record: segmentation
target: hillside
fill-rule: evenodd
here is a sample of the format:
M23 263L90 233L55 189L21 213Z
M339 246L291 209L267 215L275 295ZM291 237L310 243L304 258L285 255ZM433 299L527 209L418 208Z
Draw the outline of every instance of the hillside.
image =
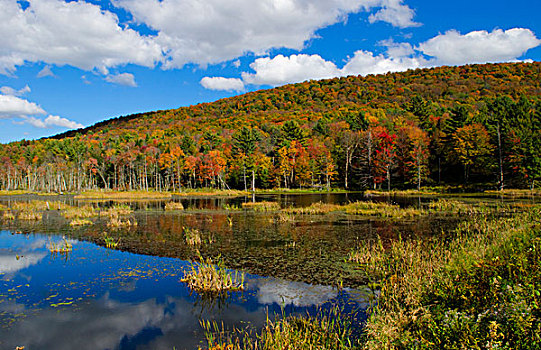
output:
M428 184L473 182L516 187L533 186L541 174L540 131L541 62L442 67L365 77L354 76L294 84L189 107L134 115L108 120L82 130L72 131L43 140L14 142L0 147L0 185L2 189L21 188L35 190L63 191L97 187L127 189L179 190L184 187L232 187L236 188L313 187L371 188L375 186L396 187L415 187Z

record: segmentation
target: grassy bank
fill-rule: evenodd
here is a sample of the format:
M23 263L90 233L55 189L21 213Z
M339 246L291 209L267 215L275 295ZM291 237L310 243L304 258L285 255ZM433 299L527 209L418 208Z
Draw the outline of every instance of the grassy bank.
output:
M166 199L171 198L172 194L165 192L143 191L119 191L93 190L91 191L85 191L79 194L74 196L75 199L82 199L105 200L137 200L160 199Z
M364 348L369 349L505 349L536 349L541 347L541 248L540 207L536 208L529 213L517 214L511 218L488 218L484 216L476 216L442 239L429 241L394 241L387 245L381 242L366 243L351 253L350 260L359 264L381 290L377 305L366 327Z

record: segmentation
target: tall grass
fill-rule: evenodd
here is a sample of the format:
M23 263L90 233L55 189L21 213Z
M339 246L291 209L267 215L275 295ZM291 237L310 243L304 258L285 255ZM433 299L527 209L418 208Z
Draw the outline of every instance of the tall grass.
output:
M207 336L208 350L314 350L318 349L323 350L332 350L360 349L360 343L352 335L351 322L343 317L341 309L334 308L326 311L321 310L315 315L294 315L273 320L268 317L262 330L256 333L252 330L242 329L225 330L224 326L210 321L200 322Z
M262 202L248 202L242 203L242 208L246 209L250 209L255 211L262 212L275 211L280 210L280 204L276 202L272 202L264 201Z
M150 191L126 191L88 190L90 191L85 191L73 197L79 199L96 199L119 200L124 200L129 199L129 200L152 199L164 199L172 197L171 193Z
M539 348L541 344L541 232L539 224L541 217L541 209L537 207L529 213L516 214L513 218L501 218L476 215L443 238L424 241L417 241L367 242L350 254L350 260L356 262L380 289L379 299L366 327L364 349L408 349L412 348L441 349L469 348L480 349L496 348L498 343L503 348Z
M205 259L200 256L200 262L196 264L192 262L190 269L181 281L188 284L189 288L197 292L203 296L219 296L230 291L238 291L244 289L244 273L233 272L225 268L223 260L219 258L214 263L210 257Z
M180 210L184 210L184 208L183 204L179 202L175 202L171 201L172 202L168 202L165 206L165 210L167 211Z

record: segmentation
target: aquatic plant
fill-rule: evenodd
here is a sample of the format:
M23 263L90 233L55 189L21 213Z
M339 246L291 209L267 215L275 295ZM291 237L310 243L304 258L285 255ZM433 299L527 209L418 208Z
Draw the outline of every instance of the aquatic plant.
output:
M105 244L106 248L111 249L116 249L118 246L121 240L121 238L116 239L108 235L107 232L103 232L102 237Z
M77 219L73 219L70 223L70 226L78 226L91 225L94 223L90 220L86 219L75 218Z
M79 199L106 199L110 200L127 199L135 200L144 199L163 199L172 197L171 193L164 192L146 191L122 191L92 190L88 190L90 191L85 191L73 197Z
M48 250L52 253L67 253L72 251L72 245L71 243L67 241L65 237L62 237L62 241L58 243L50 240L47 246Z
M94 217L99 215L99 213L93 206L87 205L83 205L85 206L77 207L71 207L64 210L63 209L62 216L63 216L67 219L84 219Z
M25 211L33 211L56 210L63 210L71 207L63 202L57 201L32 200L27 202L21 201L14 202L12 206L12 210L18 210L22 212Z
M233 211L241 210L242 208L236 204L231 204L225 203L223 206L223 208L224 210Z
M289 223L295 222L295 216L287 212L280 212L276 217L277 221L282 222L291 222Z
M191 290L195 291L204 296L218 296L230 291L239 291L244 289L244 273L233 272L225 268L223 261L219 256L214 263L211 258L204 259L202 256L199 256L199 263L192 263L191 266L190 271L186 272L184 277L181 281L187 284Z
M165 210L167 211L178 210L184 210L184 207L181 202L176 202L170 201L172 202L168 202L165 206Z
M276 202L272 202L264 201L262 202L250 202L242 203L242 208L246 209L250 209L255 211L262 212L273 211L280 210L280 204Z
M136 219L132 218L124 219L120 217L117 215L111 215L107 223L107 226L113 228L133 227L138 225Z
M282 210L287 213L294 214L304 214L311 215L326 214L332 212L339 211L343 209L340 205L326 203L318 202L319 203L314 203L307 207L292 207Z
M201 244L202 243L201 232L197 229L195 228L183 227L183 232L185 239L186 243L190 246L196 246Z
M344 316L341 309L334 307L330 310L325 311L319 310L316 315L296 315L278 318L273 320L268 317L262 330L256 334L250 329L233 329L229 331L225 329L224 325L209 321L202 321L201 325L205 333L209 350L294 350L331 349L335 350L360 349L361 345L352 333L352 324L349 318Z
M14 214L10 211L5 211L3 215L3 218L6 220L14 220L15 218Z
M133 213L133 211L129 205L115 205L101 212L100 211L100 215L108 216L113 217L111 216L128 215Z
M33 220L37 221L42 219L43 215L43 213L41 212L30 210L28 211L21 211L18 216L18 219L21 220L26 220L30 221Z

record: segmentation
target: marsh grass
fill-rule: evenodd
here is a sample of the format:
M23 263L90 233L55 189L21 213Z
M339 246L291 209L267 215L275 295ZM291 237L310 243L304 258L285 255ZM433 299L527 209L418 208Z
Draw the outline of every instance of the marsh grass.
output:
M205 260L200 254L199 259L199 263L192 263L189 271L185 273L184 277L181 281L187 284L191 290L195 291L205 297L212 297L221 296L231 291L240 291L244 289L244 273L233 272L225 268L223 260L219 257L214 263L210 257Z
M89 205L84 205L86 206L76 207L71 207L66 209L62 212L62 216L69 220L70 219L85 219L98 216L100 214L99 213L94 207Z
M120 243L121 239L121 238L116 239L113 237L109 236L107 232L103 232L102 237L103 240L106 247L106 248L111 249L116 249Z
M62 242L57 243L50 240L47 246L48 250L52 253L59 253L63 254L71 252L73 247L71 243L67 241L65 237L62 237Z
M402 208L400 206L381 202L361 201L342 205L322 203L321 202L315 203L307 207L293 207L282 210L282 212L289 214L312 215L319 215L340 212L352 215L374 216L398 219L414 217L425 214L424 210L417 209L412 207Z
M12 210L27 211L35 211L56 210L63 210L71 207L63 202L57 201L50 201L32 200L28 202L19 201L12 204Z
M250 202L242 203L242 208L244 209L248 209L253 210L259 212L263 212L276 211L280 210L280 205L276 202L272 202L265 201L261 202Z
M38 221L42 219L43 215L43 213L39 211L27 210L29 211L23 211L19 212L18 218L19 220L34 221Z
M458 348L519 348L530 349L541 347L541 265L541 250L540 207L528 213L517 214L510 218L476 215L453 231L438 239L427 240L393 241L385 244L380 241L367 242L351 253L348 259L357 263L380 291L379 298L366 326L364 349L402 349L417 348L420 343L427 349Z
M195 228L183 227L183 232L186 243L190 246L197 246L201 245L202 241L202 237L201 232L197 229Z
M15 220L15 215L10 211L5 211L3 215L3 218L6 220Z
M134 227L138 225L136 219L132 218L123 218L117 215L113 214L111 215L110 215L107 223L107 227L114 228L125 228Z
M223 205L223 209L229 211L236 211L243 210L241 209L243 208L236 204L229 204L227 203Z
M321 350L332 350L360 349L360 343L352 334L351 321L343 316L339 308L335 307L330 310L323 311L319 310L316 315L296 315L272 319L268 317L262 330L256 333L249 329L234 329L230 331L226 330L223 324L202 320L201 325L205 333L209 350Z
M483 193L499 196L517 198L529 198L539 196L541 196L541 190L537 189L532 190L528 189L506 189L502 190L504 191L488 190Z
M184 206L180 202L176 202L170 201L172 202L168 202L165 206L165 210L167 211L180 210L184 210Z
M72 226L80 226L91 225L94 223L90 220L86 219L77 218L72 220L71 220L69 225Z
M216 197L214 196L223 197L232 197L245 196L250 195L250 192L238 190L233 190L206 188L199 189L185 189L181 192L174 192L173 194L176 196L190 196L197 197L201 196L208 197Z
M112 216L119 216L132 214L133 212L129 205L116 205L111 207L106 210L100 212L100 216L102 215L111 217Z
M287 212L279 212L276 217L276 220L280 222L287 223L294 223L295 221L296 220L294 215Z
M419 190L415 189L399 190L384 191L378 190L368 190L363 193L368 195L381 196L434 196L440 194L439 192L429 188L426 189L422 188Z
M90 191L85 191L73 197L76 199L95 199L118 200L124 200L128 199L132 200L155 199L164 199L171 198L172 194L164 192L144 191L105 191L107 190L99 191L94 190Z
M292 207L284 209L283 212L291 214L298 214L315 215L326 214L332 212L340 211L343 209L340 205L323 203L319 201L318 203L314 203L307 207Z

